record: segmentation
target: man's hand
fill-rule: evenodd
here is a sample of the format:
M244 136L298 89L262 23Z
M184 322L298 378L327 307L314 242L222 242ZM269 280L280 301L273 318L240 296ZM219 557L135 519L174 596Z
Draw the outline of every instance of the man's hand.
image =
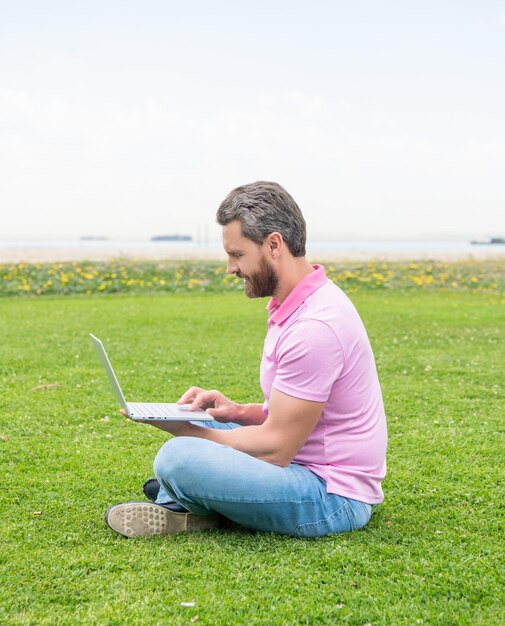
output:
M217 421L225 423L238 420L241 407L241 405L233 402L217 390L205 390L201 388L193 386L181 396L177 404L191 404L189 411L199 409L204 410Z

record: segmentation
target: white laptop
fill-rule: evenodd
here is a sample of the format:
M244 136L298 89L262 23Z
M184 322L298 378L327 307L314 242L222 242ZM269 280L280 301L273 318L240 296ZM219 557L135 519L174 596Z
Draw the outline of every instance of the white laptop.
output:
M90 333L89 336L95 347L101 362L104 368L119 405L127 412L130 419L140 422L165 421L202 421L214 419L204 411L200 410L189 411L189 405L179 405L175 403L149 403L127 402L118 381L102 342L96 337Z

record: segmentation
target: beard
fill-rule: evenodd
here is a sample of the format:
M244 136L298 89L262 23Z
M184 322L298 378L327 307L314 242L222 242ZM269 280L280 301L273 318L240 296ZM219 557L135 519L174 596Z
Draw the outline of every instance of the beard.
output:
M278 285L278 277L272 266L262 257L260 261L258 270L247 278L240 274L238 276L245 279L245 295L250 298L271 297L274 295Z

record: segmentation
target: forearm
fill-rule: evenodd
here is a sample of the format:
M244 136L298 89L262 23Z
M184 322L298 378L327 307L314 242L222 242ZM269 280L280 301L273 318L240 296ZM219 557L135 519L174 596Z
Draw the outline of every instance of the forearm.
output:
M286 444L286 438L279 432L264 424L245 426L231 430L225 429L211 429L188 423L176 436L200 437L230 447L255 457L279 466L287 466L295 456Z

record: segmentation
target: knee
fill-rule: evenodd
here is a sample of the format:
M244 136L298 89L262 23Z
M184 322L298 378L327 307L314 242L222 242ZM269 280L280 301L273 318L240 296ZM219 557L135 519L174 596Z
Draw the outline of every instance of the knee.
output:
M205 476L222 470L223 462L221 450L227 447L211 441L194 437L174 437L165 443L160 450L154 460L154 472L158 478L171 484L188 485L196 482L201 483Z
M191 438L186 437L174 437L165 443L161 448L155 458L153 465L156 476L158 477L172 476L187 466L188 458L191 454L189 443Z

